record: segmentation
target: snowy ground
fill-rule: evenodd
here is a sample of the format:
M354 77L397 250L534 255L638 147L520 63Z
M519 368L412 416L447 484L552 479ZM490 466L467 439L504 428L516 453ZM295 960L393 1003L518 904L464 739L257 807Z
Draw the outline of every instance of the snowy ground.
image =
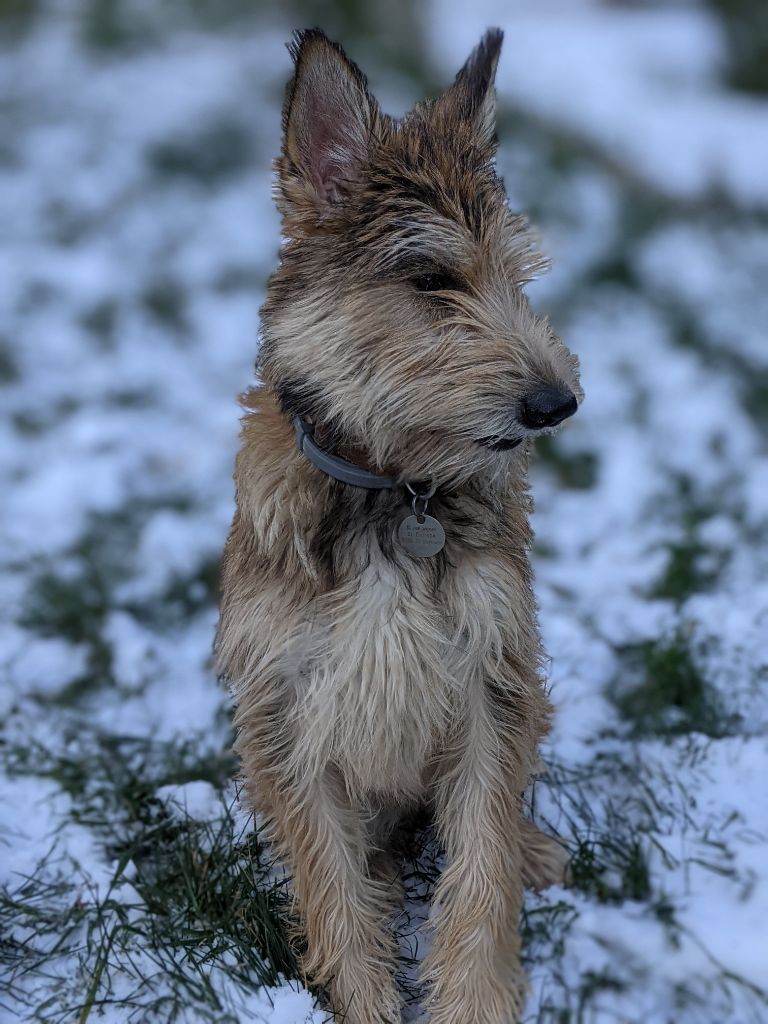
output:
M294 954L284 934L285 888L234 802L226 701L210 670L216 563L231 512L231 469L237 430L236 393L250 381L260 301L279 237L268 191L290 27L321 22L370 70L373 88L396 110L453 73L484 26L498 22L508 34L499 72L501 165L513 204L532 212L556 267L532 292L581 359L587 400L572 424L541 451L535 469L538 591L559 719L546 755L552 770L534 791L534 814L568 838L574 856L574 887L528 899L524 924L533 989L526 1020L554 1024L743 1024L768 1020L768 649L768 456L764 436L768 413L768 101L727 91L720 79L725 57L721 26L699 8L522 3L513 12L499 0L437 0L431 5L292 3L280 14L241 14L246 3L49 2L12 17L0 4L0 27L13 32L0 57L0 404L0 610L0 973L0 1020L319 1023L324 1017L296 981Z

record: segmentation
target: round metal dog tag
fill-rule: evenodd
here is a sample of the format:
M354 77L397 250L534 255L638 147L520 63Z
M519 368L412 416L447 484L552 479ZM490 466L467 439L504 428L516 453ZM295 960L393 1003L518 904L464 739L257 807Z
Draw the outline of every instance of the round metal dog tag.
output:
M442 526L439 521L428 515L418 516L414 514L404 519L399 526L398 537L401 544L410 555L420 558L433 556L442 550L445 544L445 534Z

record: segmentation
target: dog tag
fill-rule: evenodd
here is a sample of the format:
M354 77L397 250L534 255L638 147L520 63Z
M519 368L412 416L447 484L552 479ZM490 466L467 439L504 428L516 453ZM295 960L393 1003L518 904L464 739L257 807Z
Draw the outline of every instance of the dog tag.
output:
M433 556L441 551L445 544L445 534L442 526L438 520L428 515L418 516L414 514L404 519L399 526L398 537L401 544L410 555L419 558Z

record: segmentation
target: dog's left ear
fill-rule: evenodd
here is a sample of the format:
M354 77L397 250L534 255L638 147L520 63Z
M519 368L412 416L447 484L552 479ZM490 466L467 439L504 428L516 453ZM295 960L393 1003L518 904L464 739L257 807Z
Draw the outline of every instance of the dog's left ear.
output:
M496 27L488 30L458 73L452 86L438 98L435 109L439 115L468 124L475 134L478 147L492 152L497 142L495 78L504 33Z

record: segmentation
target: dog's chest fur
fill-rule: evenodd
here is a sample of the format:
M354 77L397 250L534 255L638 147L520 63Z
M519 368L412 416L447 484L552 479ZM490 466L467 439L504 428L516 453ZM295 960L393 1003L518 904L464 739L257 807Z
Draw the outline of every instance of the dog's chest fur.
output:
M224 562L222 622L217 643L220 667L235 681L240 721L270 712L291 728L291 757L299 771L311 772L333 763L342 771L347 785L362 794L419 795L433 755L449 746L452 733L466 718L467 702L482 700L487 680L501 677L501 659L530 644L535 631L525 538L518 525L514 549L508 542L516 509L496 510L479 506L477 497L435 504L447 531L446 550L436 560L412 558L395 546L397 524L409 511L400 494L369 496L323 478L291 446L282 420L278 437L263 437L272 419L263 415L251 420L252 444L242 448L236 473L239 509Z
M306 736L312 736L311 748L333 752L333 760L365 791L417 792L436 745L443 748L452 728L461 720L464 703L478 698L483 679L497 665L514 632L514 616L509 593L493 565L478 558L446 571L436 589L429 589L427 575L418 563L405 569L369 552L370 563L360 574L316 601L317 626L306 634L303 670L294 678Z

